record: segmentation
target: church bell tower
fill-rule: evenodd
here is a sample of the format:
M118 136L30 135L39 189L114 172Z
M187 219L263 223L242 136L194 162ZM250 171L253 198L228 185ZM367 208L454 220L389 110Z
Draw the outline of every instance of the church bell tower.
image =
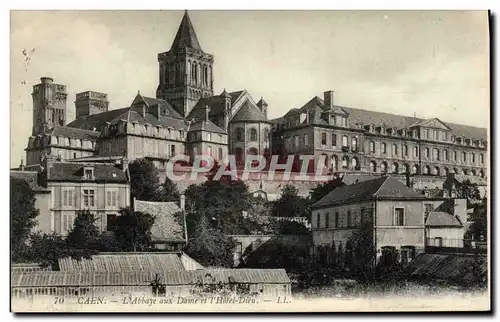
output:
M203 52L200 45L190 18L186 9L175 38L169 51L158 54L159 68L159 83L156 94L157 98L166 100L185 118L201 97L206 97L213 96L213 64L214 60L213 55Z

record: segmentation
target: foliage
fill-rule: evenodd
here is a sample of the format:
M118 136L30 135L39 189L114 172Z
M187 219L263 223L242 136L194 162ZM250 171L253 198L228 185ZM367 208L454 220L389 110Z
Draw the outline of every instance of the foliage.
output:
M95 219L93 213L92 215L88 209L83 211L79 211L75 219L73 229L69 233L67 239L68 244L71 248L80 249L96 250L99 246L99 231L95 223Z
M373 240L373 228L371 223L365 221L361 223L361 226L355 230L346 243L351 245L354 252L355 260L351 264L354 271L361 279L370 279L375 262L376 255Z
M155 201L164 202L174 201L178 201L180 198L180 193L175 182L173 182L167 175L165 181L161 184L156 194Z
M344 184L340 178L335 178L327 182L321 183L316 186L317 187L312 188L310 192L310 196L311 204L313 204L319 201L320 200L330 192L339 187L343 186Z
M465 180L462 182L457 184L457 197L460 198L467 199L467 206L469 207L476 203L480 202L481 198L477 183L473 183L469 180Z
M281 197L273 203L272 211L272 215L278 217L306 217L308 213L309 199L299 196L297 187L296 189L292 184L288 184L281 188Z
M205 266L232 267L234 263L233 252L236 245L235 241L231 238L224 235L221 231L211 227L206 215L201 215L193 226L194 230L190 235L188 244L186 248L186 253Z
M252 268L287 268L287 270L298 270L303 268L307 262L308 254L307 244L296 244L288 243L278 236L276 236L265 242L256 249L245 250L244 262L239 267Z
M151 233L150 231L155 219L152 215L146 213L135 211L130 207L120 209L120 214L117 218L117 224L114 232L118 243L121 247L123 251L146 251L151 245Z
M310 233L310 232L304 225L304 224L298 222L286 220L282 221L280 221L277 225L276 233L279 234L285 235L289 234L300 235L305 235Z
M137 159L129 164L128 169L130 174L131 186L131 197L139 200L152 201L156 200L157 193L159 186L159 181L158 172L152 161L145 159Z
M469 219L471 223L468 228L467 235L468 238L472 238L477 241L483 237L486 241L488 234L488 228L487 207L488 203L487 198L483 198L479 204L474 205L474 209L472 214L471 214Z
M37 222L36 218L40 212L35 207L35 194L27 182L24 180L11 177L10 182L10 243L12 260L19 260L27 250L26 242L32 229L36 226Z

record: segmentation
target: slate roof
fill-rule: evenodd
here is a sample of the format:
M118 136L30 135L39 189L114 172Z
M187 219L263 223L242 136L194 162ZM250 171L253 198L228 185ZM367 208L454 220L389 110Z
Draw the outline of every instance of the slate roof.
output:
M345 173L342 178L342 182L347 185L355 184L361 182L367 181L375 179L380 178L380 175L368 174L363 174Z
M413 125L427 120L425 119L387 113L341 106L335 105L334 107L342 110L349 114L349 123L352 127L357 123L361 123L364 125L368 125L372 124L376 126L385 124L387 128L393 127L398 128L408 128ZM310 123L320 125L327 125L327 122L320 118L325 109L324 101L320 97L315 96L303 106L299 109L292 109L283 117L286 118L298 113L304 113L309 110L314 114L310 116ZM442 122L450 128L453 135L469 137L477 139L487 139L487 130L483 128L469 126L445 122ZM283 122L279 118L272 121L274 123Z
M132 107L141 103L145 103L148 107L160 106L163 110L164 109L168 110L168 116L174 118L183 119L183 117L165 100L154 98L143 96L139 93L138 93L131 104Z
M56 126L49 132L52 136L56 136L72 138L79 138L94 141L98 139L100 135L100 132L71 127L64 126L64 127L60 126Z
M228 133L210 121L198 121L190 125L189 130L190 131L205 131L210 132L223 134L227 134Z
M156 217L155 221L151 229L152 241L154 243L177 242L186 243L185 235L186 233L184 225L184 221L180 218L176 218L175 214L180 212L181 210L176 202L153 202L137 200L134 200L134 207L136 211L147 213Z
M187 119L198 119L196 120L204 119L205 115L205 106L209 106L210 110L209 115L214 117L218 116L224 112L221 95L215 95L217 96L206 97L200 98L195 106L189 113ZM228 93L231 98L231 105L234 105L235 101L240 97L244 90Z
M432 211L434 212L430 212L427 218L426 222L426 226L431 226L444 227L442 226L451 227L463 227L463 226L457 218L449 213L437 211Z
M165 270L170 271L184 270L180 254L176 252L168 253L103 253L98 255L94 255L89 259L83 259L77 260L70 257L59 259L59 266L61 271L66 272L114 272L137 271L161 271Z
M13 178L25 180L29 185L32 190L36 192L44 192L51 191L46 188L39 185L38 176L38 172L32 171L25 171L11 170L10 173L10 177L14 177Z
M174 271L170 271L163 269L152 271L138 271L104 272L99 271L89 272L75 272L53 271L25 273L15 273L11 274L11 287L46 287L69 286L142 286L149 286L150 282L154 280L156 274L159 274L162 283L168 286L175 285L195 285L201 277L205 284L218 283L229 283L231 278L233 283L252 284L290 284L291 282L284 269L204 269L189 271L178 270ZM207 274L213 277L212 280Z
M344 185L333 190L313 205L311 206L314 208L333 205L353 203L367 200L371 200L374 198L381 198L393 200L404 199L410 199L421 200L426 198L424 196L406 186L398 180L388 176L349 185Z
M49 181L59 181L82 182L88 182L89 180L84 179L83 169L87 166L94 168L94 175L95 179L89 182L122 183L127 183L128 179L125 172L113 164L93 163L57 162L53 163L48 172L47 179Z
M118 123L121 119L130 122L136 122L140 124L149 124L152 126L159 126L175 128L177 130L187 130L189 126L184 119L164 116L159 119L153 114L146 113L145 116L135 110L129 109L128 111L119 117L110 122L112 124Z
M77 128L93 131L94 127L97 131L101 131L101 128L108 122L110 122L126 113L130 108L128 107L123 108L111 110L97 114L82 116L78 118L66 125L66 127Z
M187 10L186 10L183 17L174 40L171 47L171 50L176 51L183 49L187 47L198 51L202 51L201 47L197 38L196 33L189 16Z
M243 105L233 117L230 122L241 122L246 121L261 122L265 122L269 123L269 121L259 109L247 100Z

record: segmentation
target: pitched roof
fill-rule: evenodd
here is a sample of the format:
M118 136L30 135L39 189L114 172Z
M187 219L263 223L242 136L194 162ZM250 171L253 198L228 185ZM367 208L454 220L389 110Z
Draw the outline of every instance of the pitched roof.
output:
M159 266L157 270L131 271L112 272L106 271L75 272L61 271L52 271L21 273L15 273L11 274L11 283L12 287L45 287L68 286L104 286L123 285L130 286L134 285L141 286L148 286L158 273L162 283L166 285L195 285L201 277L205 284L219 283L264 284L290 284L291 282L284 269L202 269L189 271L179 270L168 270Z
M32 190L36 192L44 192L51 191L46 188L39 185L38 174L38 172L32 171L27 171L11 170L10 172L10 176L17 179L25 180L29 185Z
M417 192L407 187L398 180L388 176L366 181L360 182L354 184L341 186L333 190L313 205L311 206L314 208L325 206L358 202L360 201L373 199L375 197L395 200L400 199L410 199L421 200L426 198Z
M463 227L463 226L457 218L451 214L445 212L437 211L433 211L431 212L430 212L427 218L425 225L428 226L436 226L441 227L445 226L450 227Z
M47 178L48 181L59 181L82 182L95 182L118 183L127 183L128 180L125 172L113 164L95 163L58 162L54 162L48 171ZM85 180L83 170L86 166L94 168L94 174L95 180Z
M131 106L141 105L139 104L144 103L149 107L160 106L163 110L167 110L168 112L168 116L175 118L182 119L184 118L168 103L168 101L156 98L147 97L142 95L138 93L131 104ZM161 114L164 115L164 113Z
M89 259L84 258L77 260L70 257L59 259L59 266L61 271L68 272L115 272L138 271L147 271L180 270L184 270L180 256L180 253L174 252L169 253L103 253L98 255L94 255Z
M186 10L183 17L174 40L171 47L171 50L177 51L177 50L186 48L187 47L198 51L202 51L202 50L197 37L193 26L189 16L187 10Z
M100 132L96 131L87 130L73 127L63 126L56 126L49 132L52 136L56 136L72 138L79 138L89 140L96 140L100 137Z
M190 125L189 131L205 131L210 132L223 134L227 134L228 133L210 121L198 121Z
M153 243L176 242L186 242L185 235L184 220L175 216L182 211L176 202L152 202L148 201L134 200L134 207L135 211L144 212L156 217L155 221L151 229L152 241Z
M335 105L334 108L342 110L349 114L349 121L350 125L359 124L367 125L371 124L376 125L381 125L385 124L386 127L407 128L423 122L428 121L428 119L419 118L369 110L348 107ZM310 123L321 125L328 125L322 118L321 120L321 115L324 111L324 101L320 98L316 96L299 109L291 109L285 116L285 118L297 113L304 113L309 110L313 112L313 117L310 117ZM440 121L450 128L453 135L469 137L477 139L487 139L487 130L482 128L445 122Z
M218 116L224 112L224 108L222 99L221 95L217 95L213 96L200 98L194 108L189 112L188 119L198 119L196 120L204 119L205 115L205 106L208 106L210 109L209 116ZM241 95L245 91L243 90L234 92L228 93L231 99L231 107Z
M269 122L269 121L259 109L247 100L243 105L233 117L230 122L252 121L259 122Z
M94 127L97 131L101 131L101 128L108 122L110 122L126 113L130 108L126 107L124 108L116 109L105 112L90 115L82 116L78 118L66 125L66 127L77 128L93 131Z
M380 175L378 175L363 173L358 174L354 173L345 173L342 178L342 182L347 185L355 184L361 182L375 179L380 177Z

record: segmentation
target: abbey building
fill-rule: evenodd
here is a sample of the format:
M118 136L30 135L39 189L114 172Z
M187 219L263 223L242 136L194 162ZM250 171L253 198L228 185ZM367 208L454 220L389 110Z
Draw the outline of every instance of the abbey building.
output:
M214 92L213 55L203 51L188 13L185 12L170 50L158 54L159 76L155 98L132 93L129 106L108 110L109 102L106 94L92 91L77 94L75 102L76 119L69 122L66 118L67 100L66 87L49 78L41 78L41 82L33 87L33 130L26 149L26 166L37 166L45 156L53 156L62 160L77 162L122 159L131 161L140 158L149 158L162 170L173 155L186 154L192 157L201 154L209 154L219 161L226 160L228 155L235 155L238 162L244 162L246 155L253 154L266 156L277 154L285 156L307 154L322 158L324 167L331 172L407 173L438 176L454 173L485 180L487 172L487 129L449 123L438 119L423 119L340 106L336 104L333 90L324 92L323 99L315 96L298 109L292 109L281 118L270 120L268 116L268 105L263 98L257 101L245 90Z

